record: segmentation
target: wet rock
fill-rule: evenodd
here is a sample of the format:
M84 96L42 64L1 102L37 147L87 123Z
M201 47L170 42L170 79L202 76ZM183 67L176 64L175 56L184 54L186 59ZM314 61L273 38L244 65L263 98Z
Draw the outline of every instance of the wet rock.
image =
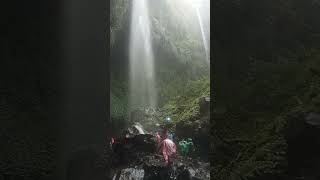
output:
M140 134L133 137L121 139L114 145L114 156L113 160L115 164L124 164L132 162L137 160L139 157L141 153L155 153L157 148L157 144L156 139L153 135L149 134Z
M188 169L191 175L193 180L201 180L210 179L210 172L209 168L206 168L203 167L194 169L190 168Z
M188 168L182 169L184 170L180 172L177 178L179 180L201 180L210 179L210 175L209 171L205 171L197 169L194 169L190 167Z
M144 179L144 175L145 173L143 169L129 168L127 168L120 171L120 173L119 180L142 180Z
M119 169L117 175L113 176L115 180L119 179L121 177L124 179L138 179L140 178L146 180L161 180L166 179L164 180L177 179L186 180L190 179L197 180L210 180L210 168L209 163L206 163L186 157L178 156L173 160L174 162L172 166L170 167L165 166L163 158L161 155L155 154L140 153L136 158L136 161L129 163L123 168L123 167Z
M118 172L113 177L114 180L123 179L123 180L132 179L155 180L162 180L179 179L183 180L194 179L205 180L210 179L210 173L209 163L205 163L198 160L195 160L189 157L184 157L177 155L173 160L173 165L170 167L165 166L164 160L162 156L157 153L157 142L155 136L146 133L146 134L138 133L128 138L125 138L118 140L114 147L113 156L111 156L115 159L111 162L113 163L112 167L116 169L115 172Z
M118 148L115 152L116 158L122 162L115 166L111 166L120 168L116 170L117 174L112 179L141 179L147 180L178 179L199 179L203 180L210 179L210 175L209 163L206 163L190 158L178 156L174 161L172 168L166 167L162 156L156 153L156 146L157 148L156 140L154 136L149 134L139 134L132 137L121 140L117 147ZM142 177L142 169L144 171L144 175L142 179Z
M128 137L126 138L137 136L135 135L145 134L146 132L143 127L140 123L134 123L133 125L126 129L123 133L125 137Z
M191 168L191 171L187 169L185 169L177 176L177 180L192 180L192 176L194 176L194 172Z
M174 160L172 167L168 167L164 166L164 162L161 156L160 157L152 155L150 155L146 157L148 158L143 159L143 167L146 173L145 175L145 179L180 179L186 180L189 179L199 179L203 180L210 179L210 167L209 163L200 162L200 161L189 158L183 157L178 155Z
M126 138L122 140L117 144L116 143L116 148L122 148L122 151L121 149L117 149L116 152L118 151L139 152L155 152L157 145L156 139L153 135L149 134L140 134L130 138Z
M318 113L317 113L312 112L308 114L305 119L305 122L310 125L317 127L320 127L320 114Z

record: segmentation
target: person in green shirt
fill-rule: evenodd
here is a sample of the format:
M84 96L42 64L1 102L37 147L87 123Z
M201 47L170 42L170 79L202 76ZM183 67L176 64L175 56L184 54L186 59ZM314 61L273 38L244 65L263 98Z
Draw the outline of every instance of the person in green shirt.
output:
M182 155L186 156L187 155L192 151L193 151L194 147L194 145L191 138L186 139L188 140L183 140L179 142L179 148L182 154Z

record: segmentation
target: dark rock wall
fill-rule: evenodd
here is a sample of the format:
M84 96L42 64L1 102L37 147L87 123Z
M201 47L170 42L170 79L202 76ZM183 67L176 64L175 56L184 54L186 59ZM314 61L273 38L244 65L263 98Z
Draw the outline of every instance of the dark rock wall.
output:
M15 178L19 179L24 178L38 179L45 178L54 178L54 174L58 153L57 149L58 133L57 128L59 124L57 120L58 114L59 93L60 89L59 80L60 63L59 59L58 36L59 2L37 1L30 2L14 0L3 2L1 6L1 20L2 24L1 33L1 37L0 94L0 144L1 148L0 153L0 177L9 178Z
M108 129L107 122L109 106L107 108L108 96L108 73L107 44L108 40L106 36L109 30L106 26L108 18L105 10L108 9L106 0L93 3L88 1L20 1L14 0L1 3L1 23L5 26L1 27L0 106L0 178L31 179L43 179L62 180L66 178L68 164L86 164L86 160L90 161L101 154L103 150L104 137ZM92 148L99 153L94 155L90 152L83 156L76 156L76 151L79 146L89 146L93 144L97 144ZM81 177L81 168L74 168L71 172L75 172Z

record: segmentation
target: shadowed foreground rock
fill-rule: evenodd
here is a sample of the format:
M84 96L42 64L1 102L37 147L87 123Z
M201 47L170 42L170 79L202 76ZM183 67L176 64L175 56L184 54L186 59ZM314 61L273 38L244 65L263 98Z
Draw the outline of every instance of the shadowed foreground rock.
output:
M320 125L320 114L313 112L299 112L294 114L289 117L289 124L287 132L288 152L289 169L290 173L298 177L306 179L319 179L320 175L320 133L319 129Z
M119 180L130 180L132 179L137 180L141 179L146 180L169 180L173 179L184 180L210 180L210 167L209 163L204 163L199 161L186 158L178 156L174 161L173 167L168 167L164 166L164 163L161 156L155 155L150 155L152 154L147 155L141 154L142 157L136 162L129 165L127 167L119 168L117 172L113 177L114 179Z
M157 153L157 147L156 140L154 136L150 134L138 134L133 136L126 136L130 138L126 138L120 139L114 148L113 154L111 156L112 167L114 174L109 174L112 176L108 178L119 180L129 180L133 179L137 180L141 179L146 180L167 180L174 179L187 180L191 179L196 180L205 180L210 179L210 167L209 163L205 163L198 160L192 159L187 157L183 157L178 155L173 161L172 167L168 167L164 166L164 161L162 156Z
M67 174L67 179L74 180L112 180L168 180L172 179L183 180L210 180L210 165L197 159L193 159L188 157L183 157L178 154L176 158L173 160L173 164L171 168L166 167L162 156L157 153L157 145L155 137L150 134L139 134L138 131L131 130L125 131L122 138L117 138L112 150L106 143L104 156L102 156L96 151L97 147L93 146L81 148L72 153L71 157L68 163Z

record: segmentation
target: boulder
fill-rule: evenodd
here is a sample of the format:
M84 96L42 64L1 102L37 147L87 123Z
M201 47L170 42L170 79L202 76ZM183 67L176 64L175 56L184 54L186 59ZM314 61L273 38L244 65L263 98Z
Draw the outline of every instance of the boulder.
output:
M310 112L312 113L307 114L307 116L305 118L305 122L310 125L315 127L318 128L320 127L320 114L318 113Z
M125 169L124 169L120 171L119 180L143 180L144 178L144 171L143 169L131 168L127 168Z
M116 140L116 143L113 148L113 158L112 162L113 180L124 180L137 179L150 180L175 179L188 180L194 179L205 180L210 179L210 172L209 163L205 163L198 160L192 160L191 158L179 156L179 153L173 160L174 164L170 167L165 166L164 160L162 156L157 153L157 145L156 137L150 134L146 133L142 134L140 130L135 133L132 132L131 136Z
M125 164L137 160L137 159L141 153L155 153L157 148L157 143L156 139L153 135L149 134L140 134L132 137L120 139L116 143L113 148L114 159L116 164Z
M139 123L134 123L134 124L125 130L124 133L126 137L133 137L140 134L145 134L145 130L144 130L142 125Z
M156 180L175 180L173 179L180 180L210 180L210 172L209 163L195 162L189 159L180 156L175 159L175 163L170 167L164 166L162 158L156 155L144 155L141 159L135 166L128 167L120 170L118 172L114 177L115 180L121 179L122 176L124 180L131 179Z

